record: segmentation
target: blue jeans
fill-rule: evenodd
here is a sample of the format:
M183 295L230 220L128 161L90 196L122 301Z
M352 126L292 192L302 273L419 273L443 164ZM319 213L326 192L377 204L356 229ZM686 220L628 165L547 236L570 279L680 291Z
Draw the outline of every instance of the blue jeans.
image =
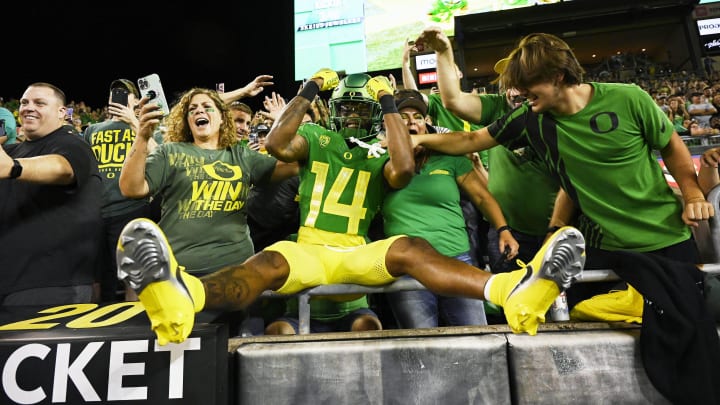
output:
M430 328L440 326L440 319L444 321L444 326L456 326L487 325L483 300L466 298L441 296L427 290L419 291L406 291L387 293L387 299L399 328ZM455 258L469 264L473 264L469 254L465 253L457 256Z
M510 272L518 269L520 267L516 264L516 260L519 259L528 264L534 257L538 250L542 247L545 236L535 236L519 232L511 229L511 233L519 244L519 252L515 259L508 261L502 259L498 246L498 235L496 230L491 227L488 232L488 253L489 263L492 273Z

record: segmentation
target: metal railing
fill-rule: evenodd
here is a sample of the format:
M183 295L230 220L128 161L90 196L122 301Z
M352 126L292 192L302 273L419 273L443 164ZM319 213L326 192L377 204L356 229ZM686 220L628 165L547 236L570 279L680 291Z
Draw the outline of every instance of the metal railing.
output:
M681 136L681 138L691 153L691 155L699 155L703 153L707 149L720 146L720 135L703 135L699 136Z
M309 301L314 296L325 296L351 294L372 294L405 291L426 290L426 287L416 280L408 277L402 277L392 283L380 286L369 286L354 284L332 284L319 286L310 288L293 295L289 295L279 294L272 291L265 291L260 298L283 298L294 297L298 299L298 308L299 334L306 334L310 333L310 306ZM582 273L582 277L576 282L591 282L616 281L620 278L611 270L586 270ZM718 272L720 272L720 265L718 265Z
M298 299L298 310L299 334L306 334L310 333L310 306L309 302L312 296L322 296L352 294L372 294L405 291L426 290L426 287L416 280L411 278L403 277L392 283L380 286L368 286L353 284L332 284L319 286L310 288L293 295L278 294L272 291L266 291L261 294L261 298L285 298L294 297ZM587 270L583 271L581 278L576 281L578 283L593 282L616 281L621 280L614 271L607 269L599 269L597 270ZM715 263L711 264L703 264L702 271L715 274L720 274L720 263Z
M310 334L310 298L314 296L322 296L352 294L372 294L403 291L426 290L425 286L416 280L411 278L403 277L390 284L379 286L369 286L353 284L337 284L323 285L307 289L294 295L285 295L276 293L272 291L266 291L261 294L261 298L281 298L296 297L298 301L299 334ZM694 230L696 239L703 239L703 243L698 243L701 253L701 257L706 264L701 265L701 270L707 273L720 274L720 258L718 254L720 245L720 185L712 189L708 195L707 200L715 207L718 214L707 222L707 227ZM595 269L591 270L584 270L577 283L594 282L616 281L621 280L614 271L607 269ZM715 136L718 140L720 143L720 136Z

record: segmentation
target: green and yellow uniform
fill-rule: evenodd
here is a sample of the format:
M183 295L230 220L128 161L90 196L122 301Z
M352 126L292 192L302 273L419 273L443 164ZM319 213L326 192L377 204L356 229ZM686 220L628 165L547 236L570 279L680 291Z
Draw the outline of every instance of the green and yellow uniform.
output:
M312 286L337 283L353 283L369 285L382 285L394 280L385 267L385 253L396 237L366 244L366 235L372 219L379 210L387 187L384 177L383 168L389 157L386 151L375 157L369 150L359 146L349 147L344 138L337 133L314 124L303 124L297 132L308 142L308 159L302 163L300 170L301 181L299 188L300 226L297 242L281 241L265 249L281 253L290 265L290 274L286 283L277 292L291 294Z

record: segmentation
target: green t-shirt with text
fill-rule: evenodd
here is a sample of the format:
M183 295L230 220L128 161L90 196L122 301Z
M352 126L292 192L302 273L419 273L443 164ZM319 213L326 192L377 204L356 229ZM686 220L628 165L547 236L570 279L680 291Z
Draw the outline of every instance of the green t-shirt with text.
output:
M247 223L246 204L250 188L255 184L264 184L269 181L277 159L256 152L237 144L222 150L207 150L186 142L169 142L158 146L147 158L145 176L152 195L159 194L163 197L161 218L159 225L165 233L179 263L192 273L208 273L230 264L242 262L253 254L254 250Z
M135 199L124 197L119 189L119 179L122 167L128 152L130 151L136 135L129 125L121 121L107 120L87 127L83 134L84 139L89 143L98 162L98 168L103 181L103 205L101 209L102 216L106 218L122 215L138 209L148 204L148 199Z

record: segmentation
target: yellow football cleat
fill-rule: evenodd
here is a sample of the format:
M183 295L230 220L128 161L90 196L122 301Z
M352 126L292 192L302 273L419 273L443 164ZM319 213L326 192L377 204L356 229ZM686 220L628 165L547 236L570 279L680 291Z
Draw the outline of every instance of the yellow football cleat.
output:
M164 345L170 342L179 343L185 340L191 332L194 324L195 313L203 309L205 301L204 287L199 279L184 272L182 267L178 265L167 240L161 229L151 219L139 218L128 223L121 232L117 247L118 278L135 291L144 307L151 322L151 326L157 335L159 344Z
M580 302L570 311L570 319L574 321L599 321L636 323L641 324L644 305L644 297L636 290L632 286L628 285L628 290L618 290L603 294L600 294Z
M585 243L583 235L574 227L563 227L554 233L544 244L530 263L526 264L518 260L521 269L508 273L500 273L493 276L488 293L490 301L503 307L508 324L514 333L526 332L531 335L536 335L539 323L545 322L545 314L561 290L566 290L581 273L585 262Z

